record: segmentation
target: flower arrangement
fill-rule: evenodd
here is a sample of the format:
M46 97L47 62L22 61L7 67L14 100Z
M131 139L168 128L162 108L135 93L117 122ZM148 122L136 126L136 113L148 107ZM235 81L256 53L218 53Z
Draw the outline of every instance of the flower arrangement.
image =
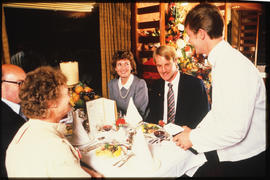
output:
M75 110L78 109L86 109L86 102L90 100L95 99L96 97L94 90L87 85L87 84L80 82L79 81L78 85L77 85L71 89L71 92L70 103Z
M121 127L126 125L126 122L124 118L118 118L116 121L116 125L117 127Z
M164 127L165 124L163 120L159 120L158 123L159 126Z
M189 9L181 3L169 3L168 8L166 14L166 38L165 40L167 45L173 46L176 50L178 61L180 71L194 76L203 80L209 96L210 101L210 95L209 95L211 84L211 67L205 57L201 55L196 55L194 47L188 43L188 36L185 31L183 23L186 15Z

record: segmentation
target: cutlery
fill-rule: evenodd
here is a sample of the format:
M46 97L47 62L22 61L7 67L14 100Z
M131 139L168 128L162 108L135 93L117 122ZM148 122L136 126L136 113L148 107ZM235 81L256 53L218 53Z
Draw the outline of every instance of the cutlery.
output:
M124 159L120 165L117 166L119 167L123 166L134 154L135 153L131 153L125 160Z
M95 149L99 147L101 147L99 146L105 144L103 143L96 143L98 144L91 145L86 147L80 150L84 153L86 153Z
M120 160L113 164L113 166L119 165L117 166L120 167L130 158L130 157L134 155L134 153L131 153L124 155ZM120 163L122 164L119 164Z

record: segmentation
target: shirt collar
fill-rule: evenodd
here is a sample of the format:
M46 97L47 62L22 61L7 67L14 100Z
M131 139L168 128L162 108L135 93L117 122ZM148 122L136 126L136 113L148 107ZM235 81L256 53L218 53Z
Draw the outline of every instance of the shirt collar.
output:
M121 81L120 76L118 82L119 89L122 89L123 86L125 89L129 89L133 81L134 77L134 75L132 74L130 74L129 78L126 84L124 85L121 84Z
M223 48L226 44L226 42L227 41L223 40L219 42L210 52L208 56L208 59L209 63L213 66L211 67L215 66L216 60L216 58L215 58L218 54L224 50Z
M19 114L20 106L20 105L10 101L4 98L1 98L1 100L7 104L12 110L18 114Z
M37 125L37 126L52 130L59 133L59 135L64 137L64 133L65 125L64 123L57 123L49 122L38 119L29 119L29 121L28 121L30 124Z
M171 84L173 84L173 87L177 87L180 77L180 74L178 70L177 73L176 77L172 80ZM167 87L169 82L167 81L165 81L165 86Z

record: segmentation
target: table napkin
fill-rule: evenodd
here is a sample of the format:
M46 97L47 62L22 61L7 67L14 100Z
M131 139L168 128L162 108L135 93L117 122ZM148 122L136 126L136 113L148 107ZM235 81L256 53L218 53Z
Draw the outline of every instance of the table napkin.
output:
M153 158L152 154L150 150L147 142L144 136L141 128L139 128L138 127L137 132L134 136L132 148L132 150L135 155L135 157L137 161L139 166L143 164L143 166L147 169L152 170L155 166L155 162Z
M85 120L79 117L79 109L77 109L77 110L73 112L73 121L72 132L71 144L74 145L78 146L79 145L83 145L89 143L90 143L90 139L87 133L82 124L82 122Z
M132 96L129 101L129 106L128 104L127 112L125 118L126 122L132 126L135 127L139 124L138 123L142 121L143 120L136 107L133 101L133 100Z

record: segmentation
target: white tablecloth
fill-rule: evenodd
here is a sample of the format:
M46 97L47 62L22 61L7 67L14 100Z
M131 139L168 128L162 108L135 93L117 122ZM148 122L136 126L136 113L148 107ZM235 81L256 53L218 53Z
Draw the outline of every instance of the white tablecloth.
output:
M131 157L128 162L121 167L117 167L112 165L112 161L105 158L95 156L95 150L86 153L82 153L82 161L87 164L106 177L179 177L185 174L189 176L193 176L197 169L207 161L204 154L195 155L189 151L185 151L179 147L178 147L171 141L164 141L158 144L149 145L151 152L155 161L155 167L148 167L146 162L140 162L136 161L136 156Z

